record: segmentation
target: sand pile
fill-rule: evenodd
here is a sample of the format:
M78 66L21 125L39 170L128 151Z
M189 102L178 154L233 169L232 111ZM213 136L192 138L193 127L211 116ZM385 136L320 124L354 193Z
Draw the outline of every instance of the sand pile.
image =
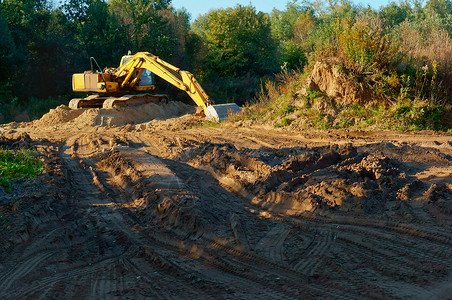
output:
M79 116L83 113L83 109L77 110L73 110L68 107L64 105L61 105L56 108L51 110L40 119L34 122L34 125L39 126L51 126L60 124L65 123L78 117Z
M138 106L109 109L103 109L97 108L70 110L67 106L63 105L51 110L39 120L35 121L33 125L37 127L53 126L68 123L75 126L120 126L128 124L138 124L151 121L171 118L195 112L194 107L180 102L171 102L166 103L150 103Z

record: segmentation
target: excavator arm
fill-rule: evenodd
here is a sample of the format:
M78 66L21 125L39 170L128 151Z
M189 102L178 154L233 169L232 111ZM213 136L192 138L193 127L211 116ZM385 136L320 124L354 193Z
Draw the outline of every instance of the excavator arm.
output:
M186 71L181 70L174 66L147 52L138 52L125 63L114 71L113 76L117 78L124 78L120 84L122 88L133 88L142 73L144 69L146 69L178 88L186 92L198 106L202 107L205 112L208 106L212 104L208 96L192 74ZM132 74L137 74L133 79L132 78Z

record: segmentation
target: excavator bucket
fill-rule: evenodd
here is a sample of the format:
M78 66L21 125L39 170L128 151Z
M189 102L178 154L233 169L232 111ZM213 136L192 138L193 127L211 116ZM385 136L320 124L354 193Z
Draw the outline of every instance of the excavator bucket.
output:
M207 106L206 113L205 111L206 116L206 120L217 122L219 122L229 118L231 115L235 114L239 114L241 111L240 107L237 104L233 103L228 103L230 104L225 104L213 105Z

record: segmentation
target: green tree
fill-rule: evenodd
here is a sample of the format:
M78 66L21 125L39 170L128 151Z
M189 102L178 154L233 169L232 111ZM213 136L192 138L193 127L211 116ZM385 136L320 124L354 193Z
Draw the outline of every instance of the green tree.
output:
M434 12L441 15L442 18L446 18L450 17L451 14L452 16L452 1L448 0L428 0L425 7L428 12Z
M0 36L2 37L0 40L0 82L9 82L10 73L13 69L12 67L14 63L14 57L15 47L14 42L9 29L8 24L4 16L2 8L0 6Z
M290 40L282 43L280 48L281 53L280 64L283 69L300 69L304 66L307 61L306 57L305 52L301 46L293 41L294 40Z
M5 18L1 6L0 9L0 36L2 37L0 40L0 108L3 103L9 103L13 98L11 90L11 73L14 69L14 59L15 47L13 39L9 30L7 22Z
M277 40L283 42L290 40L294 37L294 26L297 22L301 14L311 11L308 7L298 4L297 0L293 0L287 3L286 10L282 11L274 9L271 14L271 28L272 36Z
M256 11L254 7L238 5L234 8L220 9L211 11L205 15L200 17L194 22L193 27L194 31L200 35L206 44L207 50L207 68L212 71L222 76L241 77L250 74L260 76L274 72L276 67L276 45L271 35L270 19L268 15L264 13Z
M89 57L94 56L103 67L107 65L110 66L117 66L119 62L119 58L123 55L127 53L127 38L125 33L119 26L117 20L110 15L108 4L100 0L93 0L87 8L83 23L79 25L76 37L77 41L77 46L84 61L87 65Z
M317 24L317 20L313 15L311 11L307 11L307 12L301 14L296 22L293 26L293 39L299 44L303 43Z
M10 80L12 84L12 88L14 95L18 96L20 101L24 101L31 95L39 93L41 89L40 81L41 79L40 74L45 71L36 67L39 63L40 55L43 51L43 39L45 39L45 29L48 23L50 16L50 9L47 1L29 0L24 1L8 0L0 3L1 8L8 25L15 46L14 59L14 70L11 74Z
M160 56L165 59L169 59L172 55L174 48L177 48L177 41L173 34L168 17L172 13L168 12L170 1L159 1L139 0L135 1L119 0L112 0L110 3L110 11L117 19L121 29L125 31L129 37L129 47L133 52L140 51L148 51Z
M407 19L411 17L413 12L411 6L408 1L403 1L398 4L394 2L392 2L386 6L381 9L380 14L381 16L389 27L393 27L400 24Z

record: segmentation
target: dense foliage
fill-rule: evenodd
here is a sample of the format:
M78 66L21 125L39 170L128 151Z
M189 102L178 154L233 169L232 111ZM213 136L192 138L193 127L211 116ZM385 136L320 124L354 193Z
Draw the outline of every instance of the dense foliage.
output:
M171 0L66 0L56 8L51 0L2 0L0 7L0 122L36 117L59 103L66 103L71 96L71 74L89 69L89 56L95 56L101 67L118 65L120 57L129 51L149 51L178 66L194 73L209 95L218 102L235 101L241 104L252 101L258 95L273 99L269 94L293 96L317 61L327 61L371 93L376 101L385 106L384 111L394 110L394 117L402 118L403 124L422 124L414 128L437 128L447 114L444 109L451 105L452 89L452 0L430 0L425 3L415 0L403 0L391 3L377 10L352 4L348 1L292 0L288 2L285 10L274 10L269 14L258 12L252 5L213 10L190 23L190 15L184 10L177 10L172 7ZM161 82L158 87L179 97L173 89ZM426 122L420 115L424 114L432 120Z
M429 0L423 5L420 1L404 1L394 2L377 10L352 4L349 0L338 3L317 1L298 3L294 1L288 3L286 11L274 10L271 17L273 36L281 41L280 48L285 67L277 82L267 82L259 96L260 102L248 111L251 119L273 120L275 126L313 127L321 129L336 128L360 128L435 129L450 130L452 126L452 76L452 0ZM342 103L319 91L303 90L303 83L319 61L336 69L364 96L359 103ZM294 58L299 60L299 66L306 66L295 72ZM288 47L299 50L293 55L289 55ZM287 114L287 107L293 107L291 114Z

